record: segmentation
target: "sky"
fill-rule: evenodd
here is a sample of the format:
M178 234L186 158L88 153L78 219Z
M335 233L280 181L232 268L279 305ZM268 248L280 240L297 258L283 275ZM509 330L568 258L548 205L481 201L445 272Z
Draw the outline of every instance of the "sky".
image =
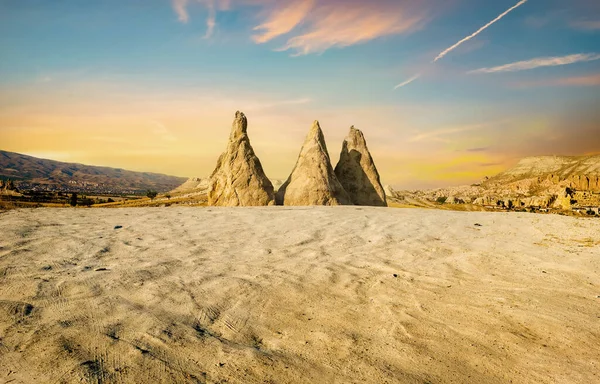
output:
M352 124L363 131L383 183L402 189L429 188L473 183L513 166L522 157L544 155L579 155L600 153L600 1L596 0L185 0L0 0L0 149L58 160L191 177L208 177L214 168L219 154L224 151L236 110L248 115L250 140L270 179L286 179L294 165L304 139L314 120L320 120L334 167L344 139Z

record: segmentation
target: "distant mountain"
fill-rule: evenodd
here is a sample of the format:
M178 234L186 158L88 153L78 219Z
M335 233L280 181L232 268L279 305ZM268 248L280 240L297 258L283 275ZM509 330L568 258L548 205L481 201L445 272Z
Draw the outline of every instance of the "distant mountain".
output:
M528 208L541 209L571 210L576 211L592 209L598 212L600 205L600 155L588 156L550 156L528 157L521 160L512 168L490 178L486 178L480 183L469 186L450 187L424 191L416 191L392 192L392 197L399 201L414 200L426 202L436 202L451 205L470 204L475 206L494 207L505 209L524 209Z
M161 192L169 191L184 183L186 178L154 173L129 171L124 169L61 162L52 160L42 159L17 153L0 150L0 179L13 179L19 189L28 189L32 188L45 190L102 192L111 193L130 193L141 192L151 189Z
M600 155L592 155L588 156L550 156L528 157L521 160L516 166L485 181L484 185L490 186L499 185L521 181L529 181L533 183L552 185L558 185L586 191L596 191L600 192Z

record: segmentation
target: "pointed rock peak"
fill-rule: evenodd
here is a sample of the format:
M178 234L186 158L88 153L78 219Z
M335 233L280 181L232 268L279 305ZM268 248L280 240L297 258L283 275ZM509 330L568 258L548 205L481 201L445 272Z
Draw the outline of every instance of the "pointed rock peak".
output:
M361 130L358 129L353 126L351 126L348 136L344 140L344 147L358 147L362 148L363 146L366 150L366 141L364 135Z
M286 205L304 206L311 205L342 205L351 204L350 199L337 179L331 165L325 142L324 136L318 121L315 120L306 138L295 166L287 181L280 187L276 195L277 204Z
M310 131L310 133L322 132L319 121L317 120L316 119L313 123L312 127Z
M311 141L311 140L315 140L319 142L324 142L324 136L321 128L319 122L315 120L307 136L306 135L305 143Z
M230 137L230 139L234 139L244 134L247 134L247 125L248 125L246 116L243 112L237 111L235 115L235 118L232 125L232 129Z
M359 130L352 126L348 135L343 143L339 161L335 169L335 174L355 205L383 206L387 206L386 195L384 190L381 184L379 175L367 146L363 133Z
M325 153L329 158L329 156L324 136L323 132L320 126L319 121L315 120L305 139L302 149L302 153L311 150L314 146L321 148Z
M208 201L210 206L262 206L274 204L274 193L272 184L265 174L259 159L254 152L247 134L247 120L244 114L238 111L236 114L226 151L221 155L208 183Z

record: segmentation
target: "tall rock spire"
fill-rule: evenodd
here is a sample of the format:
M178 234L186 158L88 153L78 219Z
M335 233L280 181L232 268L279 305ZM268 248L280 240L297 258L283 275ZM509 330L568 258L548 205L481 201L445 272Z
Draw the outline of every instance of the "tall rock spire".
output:
M265 206L274 204L274 193L272 184L265 174L259 159L254 152L247 134L247 120L245 115L238 111L235 116L226 151L220 157L209 181L208 202L210 206Z
M339 161L335 169L335 174L355 205L376 206L387 206L386 196L380 181L380 177L366 143L363 133L352 126L348 135L343 143Z
M305 140L296 164L288 179L279 189L276 195L277 204L282 205L300 206L315 205L348 205L353 203L336 177L331 164L324 137L318 121L315 121Z

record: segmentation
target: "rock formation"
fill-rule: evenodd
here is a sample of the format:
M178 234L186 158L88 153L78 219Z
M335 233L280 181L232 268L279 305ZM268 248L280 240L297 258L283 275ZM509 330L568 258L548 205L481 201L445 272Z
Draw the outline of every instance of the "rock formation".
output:
M226 151L219 158L215 169L210 177L208 192L208 204L212 206L265 206L274 204L274 192L272 184L265 174L258 158L254 152L247 134L247 120L244 114L238 111L235 116Z
M516 166L501 173L491 178L482 184L485 188L510 187L517 187L524 184L529 184L539 188L566 187L582 191L587 191L600 192L600 155L590 155L588 156L548 156L530 157L522 159Z
M277 204L295 206L320 205L351 205L352 201L338 180L331 165L323 134L318 121L315 121L305 140L296 164L288 179L279 189L276 195Z
M525 158L518 162L516 166L490 178L487 177L479 183L468 186L460 186L424 191L410 191L404 196L427 202L435 202L442 197L446 198L445 205L465 203L480 206L486 209L507 209L537 211L585 211L600 209L600 155L589 155L587 156L545 156Z
M366 143L363 133L352 126L348 135L343 143L339 161L335 169L335 174L352 201L355 205L372 206L387 206L386 195L380 181L380 177Z
M175 194L192 193L202 191L207 191L209 186L209 182L210 180L206 178L205 179L194 177L189 179L181 185L169 192L171 194Z
M16 191L17 189L14 183L11 179L5 180L7 181L0 180L0 190L12 191Z

